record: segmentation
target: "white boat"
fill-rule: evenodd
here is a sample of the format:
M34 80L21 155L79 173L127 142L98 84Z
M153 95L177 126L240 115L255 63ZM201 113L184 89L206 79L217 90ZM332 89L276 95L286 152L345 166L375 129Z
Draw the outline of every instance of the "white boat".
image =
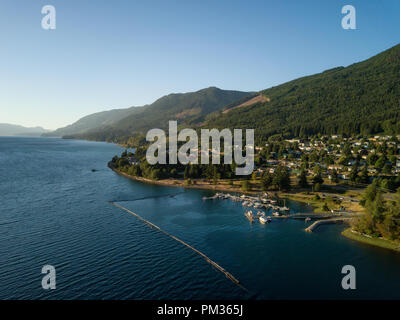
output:
M256 208L256 209L261 207L261 203L257 202L255 203L254 204L254 208Z
M254 218L253 214L251 210L247 210L244 215L248 218L250 222L253 222Z
M260 215L259 220L261 224L265 224L268 223L268 219L266 217L262 216L261 217Z
M272 212L272 215L275 216L280 216L280 213L275 211L276 212Z

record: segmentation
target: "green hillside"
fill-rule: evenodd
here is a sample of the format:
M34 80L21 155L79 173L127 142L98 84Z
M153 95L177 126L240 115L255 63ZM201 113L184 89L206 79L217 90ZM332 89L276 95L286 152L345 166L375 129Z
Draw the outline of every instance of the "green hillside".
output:
M146 133L149 129L158 128L164 129L168 127L168 120L178 120L179 124L184 124L188 126L198 126L206 120L207 115L220 110L227 105L232 104L233 102L252 95L250 92L242 92L238 91L222 90L215 87L210 87L196 92L172 94L163 97L159 99L152 104L139 108L135 111L108 125L103 125L80 134L71 134L64 136L67 138L75 138L104 141L123 142L127 140L133 135L141 133Z
M141 108L137 107L133 107L126 109L117 109L95 113L84 117L72 124L54 131L42 135L45 136L53 136L60 137L68 135L80 134L92 129L105 127L114 123L128 116L137 112L140 112Z
M269 136L279 134L286 136L302 136L320 134L351 134L400 133L400 44L367 60L347 67L339 67L314 75L301 78L260 92L269 100L254 105L236 109L213 118L206 123L206 127L228 128L255 128L257 137L264 139Z

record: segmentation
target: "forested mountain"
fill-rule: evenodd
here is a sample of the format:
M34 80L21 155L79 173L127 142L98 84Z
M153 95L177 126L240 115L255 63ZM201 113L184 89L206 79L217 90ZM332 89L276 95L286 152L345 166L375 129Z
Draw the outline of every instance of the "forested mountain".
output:
M167 129L169 120L178 120L180 124L184 124L188 126L197 126L206 120L206 116L216 111L222 110L222 108L236 101L252 95L252 93L236 91L224 90L215 87L211 87L194 92L174 94L170 94L159 99L150 105L145 106L137 109L133 108L127 116L123 116L119 121L114 121L113 123L92 129L82 133L65 135L66 138L77 138L93 140L120 142L125 141L134 134L145 133L150 129L156 128Z
M84 117L80 119L76 122L72 124L67 126L45 134L42 136L55 136L60 137L68 135L79 134L83 133L89 130L96 128L101 128L112 124L128 116L137 112L140 112L141 108L139 107L132 107L125 109L115 109L113 110L95 113Z
M46 130L41 127L24 127L19 125L0 123L0 136L39 136L44 133L49 131L47 130Z
M297 79L261 92L267 100L250 106L233 109L229 112L222 113L207 122L205 127L226 128L255 128L257 137L264 139L269 136L279 134L286 136L302 136L320 134L373 134L383 132L389 134L400 133L400 44L365 61L348 66L335 68L318 74Z
M178 120L179 124L186 127L229 128L253 128L259 141L274 135L281 135L285 137L299 137L320 134L369 134L384 133L389 134L400 133L400 44L365 61L348 66L331 69L321 73L301 78L264 90L259 93L228 91L212 87L195 92L180 94L170 94L159 99L150 105L110 111L87 116L70 126L57 130L56 134L71 138L118 142L125 142L134 135L143 134L153 128L167 129L168 120Z

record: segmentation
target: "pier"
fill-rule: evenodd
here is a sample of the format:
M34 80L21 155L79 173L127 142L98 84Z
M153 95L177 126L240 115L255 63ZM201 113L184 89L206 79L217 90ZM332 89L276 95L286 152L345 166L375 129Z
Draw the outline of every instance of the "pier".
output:
M218 264L212 260L203 253L188 244L175 236L170 234L159 227L139 215L117 203L110 201L110 204L136 217L143 222L150 226L150 227L155 229L171 238L187 247L199 255L215 268L226 276L230 280L235 284L248 293L250 292L241 285L238 279L237 279L230 273Z
M331 219L319 220L316 221L311 225L307 228L306 227L305 231L311 233L317 228L321 225L326 224L337 224L350 223L351 218L335 218Z

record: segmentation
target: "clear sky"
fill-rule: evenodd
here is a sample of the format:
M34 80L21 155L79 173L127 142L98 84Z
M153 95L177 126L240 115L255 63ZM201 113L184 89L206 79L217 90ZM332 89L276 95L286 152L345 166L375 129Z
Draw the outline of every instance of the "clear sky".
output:
M0 0L0 123L10 123L54 129L71 123L88 114L109 109L143 105L171 92L188 92L211 86L227 89L248 90L261 90L298 77L319 72L337 66L345 66L363 60L395 45L400 42L400 0L264 0L260 1L186 0L135 1L73 0ZM356 7L357 30L344 30L341 26L341 8L348 3ZM41 29L42 6L52 4L56 9L56 30Z

